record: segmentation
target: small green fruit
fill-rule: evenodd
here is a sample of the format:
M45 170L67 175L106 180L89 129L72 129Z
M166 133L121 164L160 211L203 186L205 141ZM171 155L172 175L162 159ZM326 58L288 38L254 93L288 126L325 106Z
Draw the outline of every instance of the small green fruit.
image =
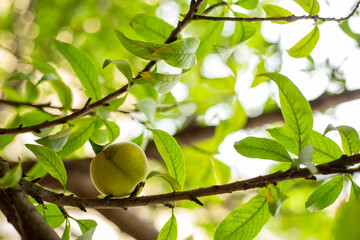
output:
M95 156L90 165L90 173L92 181L99 192L105 195L112 195L118 197L129 195L134 189L138 183L144 180L148 172L148 164L146 156L143 150L137 145L131 142L124 142L111 145L102 152Z

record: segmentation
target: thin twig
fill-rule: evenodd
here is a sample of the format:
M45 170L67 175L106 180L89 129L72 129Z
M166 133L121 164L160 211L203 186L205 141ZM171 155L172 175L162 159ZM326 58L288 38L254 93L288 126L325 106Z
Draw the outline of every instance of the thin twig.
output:
M225 17L218 17L199 15L195 15L193 16L193 20L197 20L218 21L230 21L251 22L255 22L276 21L281 21L292 22L300 20L312 20L316 22L319 21L333 21L342 22L349 19L351 17L355 14L360 4L360 1L358 1L354 8L348 16L340 18L328 17L321 17L317 15L311 15L297 16L293 15L284 17L268 17L270 18L262 17L243 18Z
M96 102L73 113L67 116L51 121L39 124L26 127L18 128L0 129L0 135L14 135L22 133L31 132L42 129L52 127L57 125L64 124L70 121L75 119L80 118L90 112L102 106L108 102L114 99L118 96L127 91L128 87L127 85L110 94Z
M219 3L212 5L206 9L205 9L201 15L206 15L208 14L216 8L218 7L225 6L228 4L225 2L219 2Z
M6 100L0 99L0 104L12 106L16 107L27 106L36 108L40 110L45 111L42 109L47 108L51 108L55 109L62 110L62 107L51 106L50 103L46 104L35 104L24 102L14 101L10 100Z
M106 105L106 103L114 99L127 91L134 86L133 82L129 87L126 85L116 91L93 103L67 116L51 121L39 124L26 127L16 128L0 128L0 135L14 135L22 133L37 131L47 128L66 123L72 120L80 118L90 112L102 106ZM174 29L169 37L165 43L170 43L176 40L181 31L190 23L193 21L193 17L197 12L204 0L197 0L191 7L187 14L182 21L178 23L178 26ZM150 61L145 67L134 79L140 78L140 74L143 72L150 71L157 61Z
M54 106L49 103L45 104L35 104L23 102L7 100L0 99L0 104L16 107L26 106L35 108L47 113L50 113L44 109L46 108L53 109L55 109L60 111L64 111L67 110L73 112L81 110L82 109L74 108L66 109L66 108L59 106ZM125 114L129 114L136 111L136 110L129 112L131 111L118 110L120 109L113 111ZM96 115L94 114L88 113L87 115ZM103 105L106 106L106 105L107 104ZM52 115L56 116L53 114L52 114Z

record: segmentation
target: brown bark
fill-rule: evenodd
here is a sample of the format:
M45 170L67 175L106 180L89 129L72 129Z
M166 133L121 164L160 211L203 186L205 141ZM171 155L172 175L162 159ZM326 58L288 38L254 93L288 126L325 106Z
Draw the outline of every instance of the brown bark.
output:
M59 206L71 206L83 208L108 209L135 207L159 204L167 205L173 202L188 200L202 205L198 198L206 196L211 196L257 188L261 188L271 184L275 185L281 182L296 179L316 180L314 174L307 168L292 168L286 171L278 171L274 173L256 177L240 181L236 181L228 184L218 185L183 191L154 195L129 198L131 197L116 199L108 199L82 198L55 193L45 189L35 184L23 180L22 183L27 194L34 197L39 197L45 201L53 203ZM360 153L352 156L348 156L344 155L338 159L333 161L321 164L315 166L317 171L316 175L349 174L360 172L359 168L348 168L360 163Z
M46 222L35 208L28 198L24 191L18 183L17 185L11 188L5 189L0 190L0 209L17 231L24 240L31 240L35 239L40 240L45 240L60 239L56 233ZM3 176L9 169L9 163L0 157L0 176Z
M143 240L153 240L157 239L158 231L149 223L132 213L128 211L121 209L110 209L112 210L104 209L95 209L99 212L106 218L113 222L114 224L118 226L121 231L128 234L136 239ZM95 198L100 194L93 185L89 174L90 170L90 159L82 159L84 160L79 160L67 162L65 164L67 171L68 176L67 189L72 192L76 195L80 197ZM61 189L61 184L53 178L48 176L38 183L48 187L55 189Z

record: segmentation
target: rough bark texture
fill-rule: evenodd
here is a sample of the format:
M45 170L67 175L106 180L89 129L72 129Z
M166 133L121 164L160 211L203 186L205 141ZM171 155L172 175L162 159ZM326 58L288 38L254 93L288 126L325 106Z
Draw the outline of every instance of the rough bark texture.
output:
M31 240L35 239L40 240L45 240L60 239L56 233L45 221L29 200L25 193L21 188L19 184L11 188L0 190L0 209L6 217L9 222L13 225L20 235L24 240ZM0 157L0 176L3 176L9 169L9 165L5 160Z

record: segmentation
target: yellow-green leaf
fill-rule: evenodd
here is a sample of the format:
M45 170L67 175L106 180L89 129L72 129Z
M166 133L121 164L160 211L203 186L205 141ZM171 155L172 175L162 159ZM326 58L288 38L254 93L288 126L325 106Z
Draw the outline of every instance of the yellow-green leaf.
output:
M297 3L310 15L317 15L319 13L320 9L320 8L319 4L317 0L293 0Z
M172 213L172 215L170 218L163 227L159 233L157 240L176 240L177 238L177 222L174 213Z
M301 58L309 56L312 51L316 45L319 39L320 34L319 31L318 27L316 26L312 31L303 38L290 49L288 50L287 51L290 56L296 58Z
M141 13L143 14L138 14L133 17L132 18L130 24L136 33L140 36L145 40L150 42L159 43L165 43L165 42L170 35L174 28L173 26L161 19L155 16Z
M270 218L271 214L270 214L268 206L268 201L263 193L252 198L246 203L238 208L234 210L225 217L216 230L214 238L216 240L250 240L255 238L265 224Z
M85 52L71 44L55 40L56 47L61 54L65 57L70 64L80 81L83 86L88 97L94 100L98 100L102 97L101 91L101 87L96 66L90 58Z
M266 4L262 6L264 10L266 13L266 17L269 18L286 17L294 15L289 11L279 6L270 4ZM285 24L289 22L285 21L271 21L274 23L281 24Z
M22 171L21 161L19 158L19 162L17 166L9 170L4 176L0 178L0 189L9 188L14 186L21 180L23 172Z
M240 0L235 3L235 4L248 10L251 10L256 8L258 4L258 0Z
M168 169L170 176L174 177L180 184L183 188L185 181L185 167L183 154L181 149L174 137L173 137L168 133L164 131L157 129L150 129L153 135L154 141L156 146L166 165Z
M67 173L63 162L59 155L53 150L44 146L38 145L28 144L24 145L36 156L38 160L47 171L49 174L55 178L60 181L64 188L65 191L65 189L67 181Z
M177 83L185 74L164 74L149 72L144 72L140 74L143 79L152 86L161 94L165 94L171 91L171 90Z

